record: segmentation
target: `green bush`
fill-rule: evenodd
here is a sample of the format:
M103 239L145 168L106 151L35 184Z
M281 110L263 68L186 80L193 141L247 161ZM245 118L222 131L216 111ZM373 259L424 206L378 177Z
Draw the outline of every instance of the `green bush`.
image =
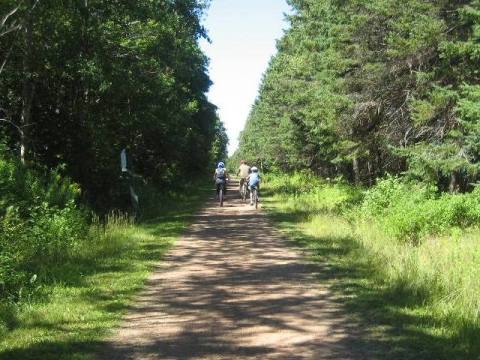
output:
M273 192L277 194L279 193L284 194L297 194L306 193L319 187L323 182L321 178L315 176L311 173L307 171L303 171L305 172L300 172L289 175L281 174L270 174L266 175L264 180L268 183L268 189Z
M307 179L301 181L320 184L305 192L289 188L287 192L281 193L278 184L269 207L274 214L279 213L299 215L278 217L280 225L291 233L299 243L312 250L312 256L332 268L332 263L338 266L340 278L347 275L350 290L350 280L359 281L358 295L366 288L369 300L376 291L388 301L388 313L392 316L391 310L397 306L396 313L402 324L405 318L409 319L407 328L410 333L416 325L420 331L441 336L448 334L460 352L462 347L470 354L478 354L478 332L480 328L480 232L478 226L480 219L480 188L468 194L456 194L440 193L434 188L405 181L396 177L386 177L369 189L361 190L347 184ZM288 183L288 175L281 175L276 179L268 179L265 185L268 190L272 190L271 184ZM421 320L416 324L410 322L413 313ZM302 183L297 189L305 189L307 185ZM373 280L370 287L366 281ZM349 266L352 271L344 272Z
M480 188L468 194L457 194L439 193L436 188L424 184L407 182L401 178L389 176L378 181L376 185L366 190L341 182L323 180L309 173L304 172L290 175L278 174L266 176L266 183L268 191L283 198L285 210L300 213L316 213L327 212L340 213L346 216L353 222L359 221L372 222L380 226L386 234L398 240L417 242L424 237L437 234L445 234L458 228L471 227L480 221Z
M285 205L290 211L295 211L302 212L306 211L317 212L334 212L339 213L345 211L350 208L355 204L360 202L363 196L361 189L347 184L343 182L335 182L328 179L324 180L308 172L303 172L290 175L269 175L265 178L268 191L284 197Z
M79 188L69 180L61 176L58 172L54 171L42 176L40 172L27 168L16 160L3 157L0 162L0 300L5 299L18 300L48 278L49 269L53 264L57 264L72 255L85 239L88 231L88 224L85 212L76 205L76 199L79 194Z
M388 177L379 181L377 185L365 192L364 201L354 214L357 218L369 221L374 221L381 225L386 233L398 239L404 240L417 241L423 237L435 234L441 234L458 227L463 228L476 224L480 219L480 190L467 194L449 194L445 193L439 194L434 188L419 184L405 183L400 178Z

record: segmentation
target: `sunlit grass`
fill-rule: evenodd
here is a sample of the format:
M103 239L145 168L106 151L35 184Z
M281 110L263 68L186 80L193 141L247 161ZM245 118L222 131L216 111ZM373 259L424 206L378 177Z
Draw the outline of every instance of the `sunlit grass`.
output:
M169 209L163 208L157 219L135 225L130 218L117 215L110 217L105 225L92 226L90 241L75 257L56 267L51 273L51 281L38 290L35 297L30 301L25 301L20 304L2 304L0 310L0 359L91 359L101 345L101 340L111 333L144 283L153 268L184 230L191 220L191 216L198 208L205 196L205 191L201 190L190 196L183 196L181 202L172 202Z
M447 234L428 237L417 243L405 242L387 235L375 222L367 222L354 219L338 211L338 205L345 200L338 188L316 184L320 188L301 192L278 193L266 199L266 207L276 224L297 244L307 248L312 259L321 264L323 271L319 280L329 285L342 299L348 313L366 329L363 343L379 348L380 359L386 356L393 359L480 359L480 232L476 229L453 229ZM268 182L264 185L265 193L269 192Z

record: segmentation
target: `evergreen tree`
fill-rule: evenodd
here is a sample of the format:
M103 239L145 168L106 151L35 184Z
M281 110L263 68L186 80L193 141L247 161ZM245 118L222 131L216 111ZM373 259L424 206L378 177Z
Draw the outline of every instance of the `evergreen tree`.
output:
M257 101L253 107L241 137L239 156L268 162L283 170L310 169L319 174L331 176L342 175L354 181L370 184L385 173L405 173L414 178L435 183L445 190L467 189L468 182L477 181L478 153L479 19L479 1L431 1L409 0L402 2L390 0L361 1L319 0L292 0L293 14L290 18L290 28L278 44L278 53L272 60L265 74Z

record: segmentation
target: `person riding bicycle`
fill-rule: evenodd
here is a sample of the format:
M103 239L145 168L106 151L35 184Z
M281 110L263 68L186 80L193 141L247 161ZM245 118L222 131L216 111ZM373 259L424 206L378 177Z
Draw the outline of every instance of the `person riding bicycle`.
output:
M225 165L223 162L219 162L214 174L214 178L216 186L216 193L217 197L218 197L220 189L223 185L224 192L226 192L226 187L228 178L228 174L226 168L225 170Z
M247 178L249 186L250 192L250 205L254 205L253 198L253 191L251 190L256 189L257 191L257 200L259 196L259 187L261 178L257 167L253 166L251 169L251 173Z
M240 163L240 165L237 171L237 176L240 176L240 182L239 191L241 195L243 185L247 179L251 171L251 169L248 165L245 160L241 160Z

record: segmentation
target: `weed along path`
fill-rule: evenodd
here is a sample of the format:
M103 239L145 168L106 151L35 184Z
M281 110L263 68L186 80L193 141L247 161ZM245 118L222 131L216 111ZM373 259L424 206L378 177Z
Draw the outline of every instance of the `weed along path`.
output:
M100 354L101 359L358 359L369 358L358 344L358 327L350 322L333 296L318 280L317 275L321 268L308 262L300 251L291 247L281 235L274 229L263 211L253 209L236 198L237 194L231 186L224 208L220 207L212 200L197 217L193 225L159 265L115 335L110 338Z

